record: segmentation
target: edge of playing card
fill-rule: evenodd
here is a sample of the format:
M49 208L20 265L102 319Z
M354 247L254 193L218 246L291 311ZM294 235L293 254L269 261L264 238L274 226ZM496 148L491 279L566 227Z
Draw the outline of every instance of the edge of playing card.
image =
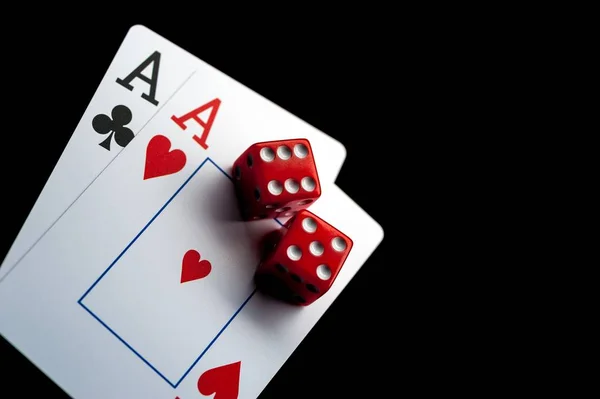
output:
M3 258L0 264L0 269L12 267L7 273L7 274L11 272L14 267L19 264L22 259L52 227L54 223L56 223L77 200L79 196L75 199L59 217L54 222L34 243L25 253L22 257L17 260L14 264L10 265L6 264L6 259L13 248L14 244L18 240L22 230L30 216L34 208L38 206L38 202L45 191L47 186L49 183L64 155L69 149L72 144L73 135L83 123L83 118L86 114L91 106L94 99L97 95L104 83L113 64L114 64L121 49L131 34L133 26L127 32L117 48L96 89L92 94L85 109L71 134L67 143L61 152L60 156L54 165L51 172L43 186L41 191L39 192L33 205L29 211L25 220ZM86 191L89 186L88 184L82 193ZM4 280L0 279L0 283Z
M376 242L372 249L366 253L364 260L360 266L355 269L350 274L346 284L339 292L337 296L325 308L323 313L317 320L315 324L311 329L315 327L319 322L323 316L330 308L347 286L354 278L356 275L368 261L381 244L385 235L385 231L379 222L378 222L365 210L343 190L338 186L334 184L334 187L338 190L340 195L345 199L355 204L358 209L356 211L362 212L373 224L374 232L369 236L377 237ZM259 391L262 393L275 376L279 370L274 374L272 375L266 385ZM291 351L285 358L284 363L281 364L280 369L286 363L295 351ZM296 348L304 341L307 335L304 335L298 342Z
M242 83L232 76L228 75L200 58L192 53L188 51L144 25L140 24L136 24L129 29L124 41L130 33L139 30L155 36L167 42L176 47L189 56L194 58L207 66L215 72L223 76L233 80L263 99L267 101L279 109L300 122L314 129L327 136L339 146L342 150L342 161L341 166L335 175L333 183L335 182L343 166L347 156L347 151L343 143L311 124L291 112L292 111L287 110L268 98Z
M379 238L376 244L366 258L363 264L367 262L370 257L381 244L385 236L385 232L383 228L380 223L376 220L365 210L361 206L358 202L353 199L342 189L338 186L334 184L334 186L344 198L356 204L357 208L364 214L373 222L374 226L377 230L377 232L372 234L376 234ZM356 272L362 268L362 264L352 276L353 277Z

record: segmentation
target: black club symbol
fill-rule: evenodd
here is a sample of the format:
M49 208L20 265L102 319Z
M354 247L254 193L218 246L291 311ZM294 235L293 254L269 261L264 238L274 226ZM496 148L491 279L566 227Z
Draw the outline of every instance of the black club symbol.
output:
M95 131L100 134L109 134L108 138L98 144L107 150L110 150L110 146L113 135L114 135L115 141L119 146L124 147L134 138L134 134L130 128L123 127L132 121L132 114L129 108L123 105L117 105L112 109L111 116L103 114L99 114L94 117L92 122L92 126Z

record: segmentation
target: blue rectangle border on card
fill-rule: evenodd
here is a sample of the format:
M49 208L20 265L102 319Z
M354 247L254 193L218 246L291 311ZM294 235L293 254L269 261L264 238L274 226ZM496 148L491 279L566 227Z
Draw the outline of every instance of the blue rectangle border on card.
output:
M113 267L117 264L119 260L173 200L194 177L197 173L205 164L210 163L226 176L232 182L231 176L211 159L207 157L186 180L161 208L157 212L125 248L107 268L85 292L77 302L88 313L95 319L131 351L138 358L142 361L173 388L177 388L182 381L186 378L189 373L198 362L208 351L230 324L256 293L256 289L248 296L211 341L184 373L177 381L171 381L152 364L129 343L125 340L114 330L83 303L85 298ZM275 220L280 226L281 222Z

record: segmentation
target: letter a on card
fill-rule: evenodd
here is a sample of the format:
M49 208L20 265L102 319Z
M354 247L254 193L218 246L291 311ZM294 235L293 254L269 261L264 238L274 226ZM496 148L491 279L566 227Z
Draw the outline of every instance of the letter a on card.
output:
M155 97L156 95L160 62L160 58L161 54L157 51L155 51L143 62L126 77L123 79L117 77L116 82L130 91L134 90L131 83L136 77L150 85L150 89L148 94L142 94L141 97L157 107L158 103ZM152 65L152 71L151 78L149 78L142 73L151 63Z
M186 121L192 119L198 123L203 129L202 135L199 137L194 134L193 139L203 148L208 150L208 146L206 143L209 133L221 103L220 99L217 98L199 107L180 117L174 115L170 118L183 130L187 129ZM198 115L210 109L210 114L206 123Z

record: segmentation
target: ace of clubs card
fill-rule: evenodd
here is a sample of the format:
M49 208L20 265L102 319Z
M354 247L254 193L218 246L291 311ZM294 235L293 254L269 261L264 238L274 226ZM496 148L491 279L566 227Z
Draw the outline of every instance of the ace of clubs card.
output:
M247 99L228 95L226 81L206 82L198 72L148 124L15 267L0 285L0 333L70 395L74 397L214 398L219 399L256 398L383 238L382 228L335 185L325 185L321 196L309 209L353 239L353 247L331 290L309 307L296 307L264 296L254 288L253 275L260 260L259 241L266 234L280 228L280 220L241 221L231 178L231 166L238 154L252 142L281 137L281 133L267 128L249 137L231 132L243 132L245 128L227 114L239 115ZM309 138L317 163L327 155L318 153L323 146L319 136ZM209 146L205 150L194 137L205 137ZM332 166L323 161L324 172Z
M195 75L201 75L206 82L217 80L229 95L243 97L247 103L238 109L244 110L244 115L252 114L253 120L243 120L240 115L234 115L242 131L249 136L262 129L265 124L273 131L277 130L280 136L292 134L302 137L320 138L324 145L318 150L327 155L326 162L333 166L319 176L322 182L333 183L344 161L346 153L343 145L172 43L144 26L136 25L130 29L48 180L0 267L0 282L18 261L43 235L120 152L133 141L140 129L169 102L178 91ZM197 144L206 147L219 145L197 135Z

